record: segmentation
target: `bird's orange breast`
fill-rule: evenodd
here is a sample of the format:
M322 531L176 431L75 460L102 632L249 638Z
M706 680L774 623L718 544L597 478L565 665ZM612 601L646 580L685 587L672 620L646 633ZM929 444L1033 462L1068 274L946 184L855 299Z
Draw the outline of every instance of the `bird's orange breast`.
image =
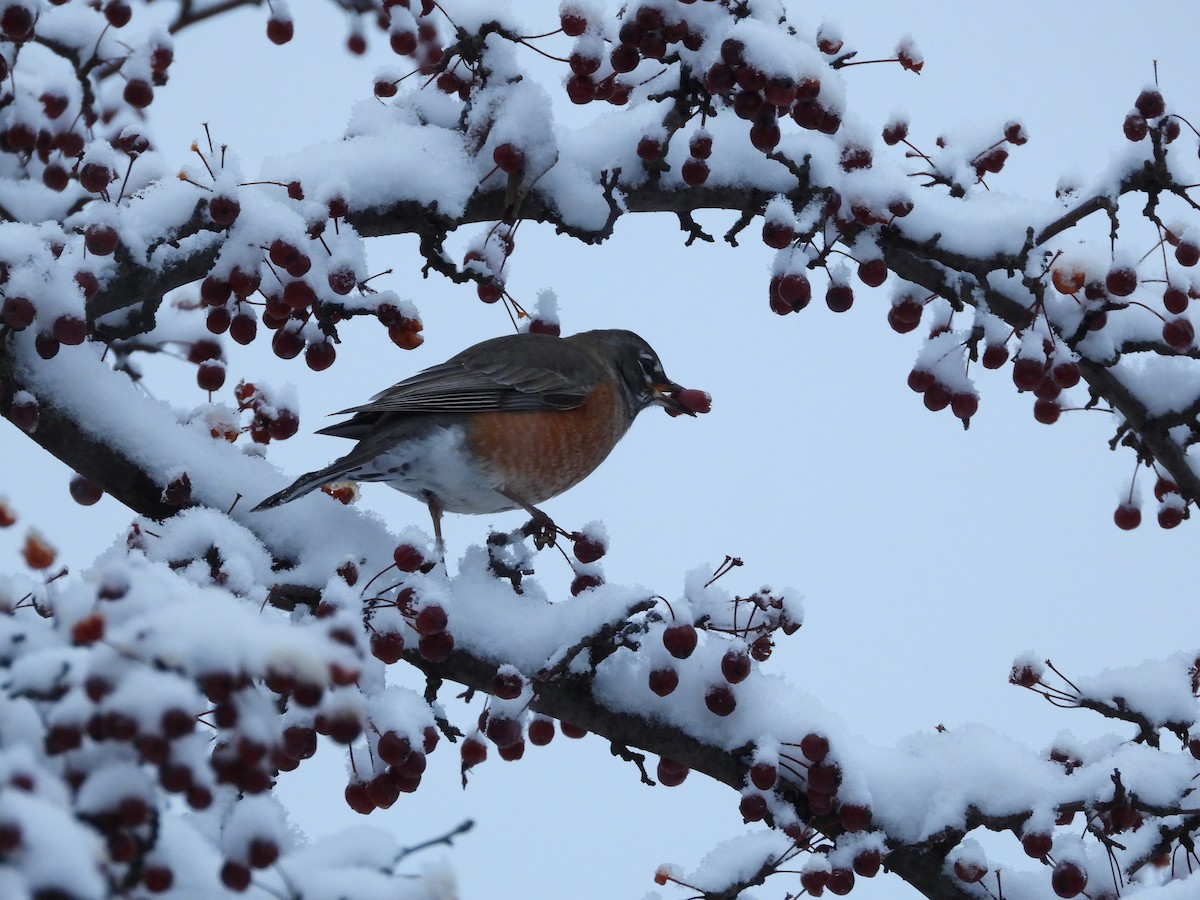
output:
M465 428L467 445L484 470L496 479L497 486L531 504L537 504L569 489L593 472L612 450L632 423L614 385L602 382L590 392L583 404L571 410L558 410L475 413Z

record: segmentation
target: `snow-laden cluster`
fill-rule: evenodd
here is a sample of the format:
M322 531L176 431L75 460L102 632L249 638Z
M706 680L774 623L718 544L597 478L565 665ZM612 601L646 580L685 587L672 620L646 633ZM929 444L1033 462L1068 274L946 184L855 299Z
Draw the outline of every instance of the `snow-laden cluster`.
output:
M414 877L393 838L369 829L310 844L292 830L271 788L326 741L346 746L348 781L333 793L364 815L418 789L428 755L458 737L464 777L494 748L510 760L562 730L600 729L616 745L656 752L658 782L677 785L696 769L731 785L744 820L769 826L719 848L693 872L664 866L658 882L724 896L801 873L780 892L841 895L885 866L931 896L1185 896L1196 891L1197 655L1071 682L1035 657L1017 660L1012 680L1050 699L1128 723L1135 737L1083 744L1065 735L1037 754L981 727L922 735L887 750L865 745L819 703L761 668L778 640L801 627L803 610L793 589L732 590L740 560L690 575L671 598L605 581L603 525L589 525L571 539L574 600L558 600L535 577L541 559L520 531L468 549L454 572L416 529L397 536L350 506L351 490L256 514L247 502L284 485L263 450L298 429L292 390L242 378L233 404L171 405L137 388L141 354L168 351L187 357L208 393L226 385L226 340L262 347L320 370L334 364L343 320L369 314L406 350L423 341L414 304L370 282L365 237L415 233L426 269L474 286L483 303L503 302L528 330L558 333L554 295L524 304L507 290L523 217L551 222L567 236L598 242L629 212L673 211L692 242L709 237L690 215L707 207L738 211L730 242L762 216L761 240L778 252L765 286L771 310L785 316L811 305L815 285L835 313L855 303L855 282L891 291L885 315L899 334L930 327L908 380L927 406L970 422L981 406L971 367L1006 368L1047 425L1077 404L1111 406L1120 438L1158 469L1159 525L1178 526L1200 489L1192 459L1199 385L1190 301L1199 296L1200 232L1183 197L1196 180L1195 144L1154 86L1137 95L1110 170L1040 203L994 191L1009 154L1031 139L1018 121L947 131L925 147L902 121L864 123L846 103L845 67L861 61L834 25L800 22L777 0L605 3L568 0L545 22L542 8L464 0L377 2L351 24L348 49L362 53L365 27L381 30L397 59L353 107L344 139L277 158L248 174L222 136L206 135L177 175L152 146L153 103L189 27L222 10L220 3L3 0L0 20L0 408L15 425L145 516L82 576L58 577L51 538L28 534L24 572L0 583L0 892L5 896L226 895L251 890L308 897L452 897L453 877L438 869ZM386 666L405 663L491 694L476 723L450 723L437 700L387 682ZM1039 865L1023 870L994 862L969 832L1007 831ZM1097 216L1119 237L1114 248L1072 242L1076 227ZM279 1L267 13L266 38L290 41L293 13ZM890 61L900 74L925 65L915 43L902 39ZM550 74L532 54L542 40L565 59ZM1132 487L1116 524L1134 528L1142 516ZM471 231L461 259L446 244L458 228Z

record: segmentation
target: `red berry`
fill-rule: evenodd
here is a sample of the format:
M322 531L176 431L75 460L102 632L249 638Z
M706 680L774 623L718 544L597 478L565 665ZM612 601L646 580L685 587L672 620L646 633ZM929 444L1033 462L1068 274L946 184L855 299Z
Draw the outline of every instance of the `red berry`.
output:
M978 396L972 393L957 393L952 395L950 404L952 412L956 417L965 420L969 420L978 410L979 401Z
M439 604L429 604L421 609L414 619L413 626L419 634L428 635L438 634L444 632L448 623L448 617L445 611Z
M836 868L831 871L826 887L829 891L835 895L842 896L850 893L853 888L855 880L855 875L852 869Z
M282 45L287 43L294 37L294 24L292 20L276 18L272 17L267 20L266 33L270 41L277 45Z
M969 862L962 859L959 859L954 862L953 868L956 876L965 883L977 883L986 875L988 871L987 867L975 862Z
M345 295L350 293L357 285L357 278L352 270L345 268L340 268L332 271L328 277L328 283L331 290L338 295Z
M1035 402L1033 410L1035 419L1039 422L1047 425L1054 424L1059 418L1061 414L1061 407L1053 400L1039 398Z
M404 643L402 635L396 632L375 632L371 634L370 645L371 653L378 659L386 664L393 664L402 658L404 647Z
M1085 889L1088 880L1086 872L1076 863L1069 861L1064 861L1056 864L1051 877L1051 885L1058 897L1065 898L1075 898Z
M563 12L560 17L560 24L564 34L571 37L577 37L583 34L587 27L587 20L584 16L577 13L571 13Z
M714 714L722 717L730 715L736 708L736 700L732 691L727 685L711 685L706 692L705 701L707 707Z
M640 139L636 150L638 157L647 162L655 161L661 157L663 148L661 142L656 138L647 136Z
M510 174L519 173L523 170L525 159L523 151L511 143L502 143L493 150L493 159L497 166L503 171Z
M820 763L827 757L830 750L829 742L824 736L809 732L800 742L800 749L805 758L814 763Z
M1012 378L1015 386L1022 391L1029 391L1036 390L1045 379L1045 367L1042 361L1026 357L1018 357L1013 363Z
M528 726L527 735L528 742L535 746L544 746L550 743L553 739L555 732L553 721L545 717L538 716L533 719Z
M606 545L601 541L580 535L573 541L573 552L577 560L582 563L587 564L593 563L603 557L606 551Z
M376 809L376 804L371 800L366 783L355 782L347 785L344 792L344 797L347 804L353 811L363 815L367 815Z
M853 288L848 284L829 283L826 294L826 303L831 311L838 313L849 311L853 303Z
M1131 530L1136 528L1140 525L1142 516L1140 508L1127 503L1121 503L1114 513L1114 521L1118 527L1124 530Z
M78 504L85 506L93 505L100 500L103 495L103 489L96 483L80 475L75 475L70 479L69 488L71 496Z
M90 193L100 193L108 188L109 182L113 180L113 174L111 170L95 162L89 162L79 169L79 184L84 190Z
M221 871L221 882L232 891L241 892L248 889L251 879L251 870L246 866L228 859L223 865Z
M1148 124L1143 116L1135 112L1131 112L1126 117L1123 124L1123 131L1128 140L1134 142L1138 142L1146 138L1148 134Z
M1064 389L1069 389L1077 385L1081 378L1080 370L1077 364L1073 362L1065 362L1054 366L1049 375L1057 385Z
M1194 342L1195 336L1194 327L1188 319L1177 318L1168 321L1163 325L1162 332L1163 340L1174 349L1181 352L1188 350Z
M1159 90L1149 89L1141 92L1135 102L1135 107L1142 116L1148 119L1159 117L1165 113L1165 102Z
M240 205L236 199L227 195L217 195L209 200L208 208L210 216L215 223L223 227L228 227L235 222L240 212Z
M209 392L218 390L223 386L226 375L225 366L218 360L208 360L200 364L197 371L197 383L200 388Z
M325 341L320 343L309 345L305 353L305 362L312 371L322 371L329 368L336 359L336 348L331 342Z
M702 159L691 158L683 163L680 171L681 177L685 184L694 187L702 186L708 179L710 172L708 164Z
M508 700L513 700L520 696L526 681L519 673L508 673L498 673L492 678L491 693L499 699Z
M677 786L685 780L689 771L688 767L682 764L666 758L660 758L656 771L658 782L667 787Z
M764 244L774 249L783 249L789 246L795 238L794 229L788 224L776 221L766 221L763 225L762 237Z
M687 659L696 648L698 640L697 631L693 625L686 623L678 623L665 628L662 636L663 644L671 655L679 659Z
M75 346L82 344L87 338L87 326L85 321L77 316L69 315L61 315L56 318L52 326L52 334L62 345Z
M299 355L304 348L304 341L297 330L279 328L272 337L272 351L279 357L283 359L292 359Z
M739 810L745 823L761 821L769 811L766 799L761 793L749 793L743 795L739 804Z
M1163 304L1166 311L1174 315L1180 315L1184 313L1188 307L1190 299L1185 291L1177 287L1170 286L1164 290L1163 300Z
M115 228L107 225L88 225L84 232L84 243L88 252L97 256L108 256L114 252L119 242L118 234Z
M769 763L758 763L750 767L749 776L752 784L760 790L764 791L771 790L775 785L778 779L777 767Z
M242 345L247 345L253 341L256 335L257 327L257 322L253 316L245 313L240 313L232 318L229 328L229 333L233 340Z
M1108 292L1115 296L1127 296L1133 293L1137 286L1138 280L1136 272L1130 266L1118 266L1109 271L1105 280L1105 286Z
M751 671L751 663L749 655L745 651L732 649L724 654L721 663L722 674L730 684L736 684L744 681Z
M877 287L883 284L887 277L887 267L882 259L871 259L860 263L858 267L858 276L863 283L871 287Z

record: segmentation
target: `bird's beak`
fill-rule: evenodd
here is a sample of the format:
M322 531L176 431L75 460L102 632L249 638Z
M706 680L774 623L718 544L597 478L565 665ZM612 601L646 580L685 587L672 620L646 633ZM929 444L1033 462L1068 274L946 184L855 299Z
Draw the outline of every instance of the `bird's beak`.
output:
M683 414L695 417L696 412L686 406L677 399L676 395L683 390L682 386L673 382L664 382L651 385L654 392L651 403L662 406L670 415L675 416Z

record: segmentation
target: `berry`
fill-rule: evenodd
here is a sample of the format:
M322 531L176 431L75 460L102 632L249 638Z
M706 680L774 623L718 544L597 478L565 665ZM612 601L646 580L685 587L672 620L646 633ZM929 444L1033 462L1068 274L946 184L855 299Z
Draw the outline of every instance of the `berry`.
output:
M1170 286L1164 290L1163 300L1163 304L1166 311L1174 315L1180 315L1184 313L1188 307L1190 299L1185 291L1175 286Z
M492 678L491 693L499 699L508 700L513 700L520 696L524 686L525 681L519 673L498 673Z
M731 649L724 654L721 663L722 674L730 684L737 684L745 680L751 672L751 663L749 655L745 651Z
M776 221L767 221L763 223L762 237L764 244L774 249L783 249L789 246L795 238L795 231L790 225Z
M77 316L69 315L61 315L56 318L52 325L51 334L61 344L69 346L76 346L84 343L87 337L87 326L85 321Z
M7 325L15 330L22 330L33 323L35 316L35 308L31 301L23 297L10 295L5 297L0 309L0 319Z
M685 780L689 771L688 767L682 764L666 758L660 758L656 773L659 783L667 787L677 786Z
M1079 368L1077 364L1073 362L1065 362L1054 366L1049 375L1057 385L1065 390L1076 386L1079 382L1081 377Z
M438 663L443 662L448 659L454 648L454 639L450 633L445 631L434 634L422 635L418 644L418 652L422 658L429 662Z
M674 692L679 682L678 674L675 669L669 667L651 670L647 681L651 691L659 697L665 697Z
M1135 102L1135 107L1141 115L1147 119L1156 118L1164 114L1165 110L1165 102L1159 90L1148 89L1141 92Z
M107 186L113 179L113 173L105 166L95 163L89 163L82 166L79 172L79 180L82 187L90 193L100 193L106 190Z
M950 405L952 413L957 417L963 420L968 420L977 412L979 401L978 396L972 393L957 393L952 395Z
M739 810L745 823L760 821L766 816L769 811L765 796L758 793L749 793L743 795L739 804Z
M560 24L564 34L571 37L577 37L583 34L587 27L587 20L584 16L574 12L563 12L560 17Z
M578 561L585 564L593 563L603 557L607 549L603 541L587 537L581 534L576 537L573 543L573 553Z
M714 714L722 717L730 715L736 708L736 700L733 693L727 685L711 685L706 692L705 699L706 706Z
M1194 327L1189 320L1182 318L1177 318L1165 322L1162 329L1163 340L1172 348L1181 352L1188 350L1194 342L1195 336Z
M986 875L988 871L987 867L975 862L970 862L963 859L959 859L954 862L953 868L956 876L965 883L977 883Z
M688 623L678 623L664 629L662 637L663 643L670 654L678 659L687 659L696 648L698 640L697 632L694 626Z
M826 758L830 750L829 742L825 737L814 733L809 733L800 741L800 749L805 758L814 763L820 763Z
M1025 357L1018 357L1013 363L1012 378L1015 386L1021 391L1032 391L1037 389L1045 379L1045 366L1041 361Z
M241 204L235 199L224 194L219 194L209 201L209 214L214 222L223 228L228 228L238 219L238 215L241 210Z
M1121 503L1114 513L1114 521L1117 526L1123 530L1131 530L1136 528L1140 525L1142 516L1140 508L1128 503Z
M1057 896L1064 898L1073 898L1079 895L1085 889L1088 880L1086 872L1076 863L1069 861L1064 861L1056 864L1051 877L1051 885Z
M777 769L774 765L767 763L758 763L750 767L749 774L750 780L753 785L760 790L764 791L771 790L775 785L778 779L778 774Z
M345 268L340 268L331 271L328 277L328 285L333 292L339 295L345 295L350 293L357 285L357 278L352 270Z
M710 172L709 166L704 160L691 158L684 162L680 171L681 177L685 184L694 187L702 186L708 179Z
M429 604L420 610L414 619L413 626L420 635L430 635L443 633L448 623L448 617L445 611L439 604Z
M114 252L119 242L118 234L115 228L107 225L94 225L87 226L84 232L84 243L88 252L97 256L108 256Z
M152 103L154 96L153 87L149 82L143 79L131 79L126 82L123 92L123 99L131 106L137 109L144 109Z
M1136 272L1130 266L1118 266L1109 271L1105 280L1105 286L1108 292L1115 296L1127 296L1133 293L1137 286L1138 281Z
M251 870L246 866L228 859L223 865L220 874L222 883L231 890L237 892L242 892L248 889L251 879Z
M525 160L523 151L511 143L502 143L493 150L493 159L495 163L502 171L512 174L520 173L523 169Z
M287 43L294 37L294 24L292 20L272 17L267 20L266 33L270 41L277 45L282 45Z
M1039 422L1047 425L1054 424L1059 418L1061 414L1061 407L1053 400L1043 399L1039 398L1035 402L1033 410L1035 419Z
M374 811L376 807L369 794L367 784L360 782L353 782L345 787L344 796L347 805L354 811L364 816Z
M527 728L527 739L533 746L544 746L550 743L553 739L555 732L553 721L547 717L535 716Z
M320 343L309 345L305 353L305 362L312 371L323 371L332 365L336 357L336 349L331 342L325 341Z
M887 267L882 259L873 259L860 262L857 272L858 276L863 283L871 287L877 287L883 284L887 277Z
M830 283L827 289L825 300L828 307L831 311L838 313L849 311L853 303L853 288L848 284Z
M853 888L855 880L855 875L852 869L836 868L831 871L826 887L831 893L839 896L848 895Z
M93 505L100 500L103 495L103 489L97 484L81 475L75 475L70 479L69 488L71 496L76 503L85 506Z
M1131 112L1126 117L1123 124L1123 131L1127 139L1133 142L1138 142L1146 138L1148 134L1148 124L1143 116L1135 112Z

